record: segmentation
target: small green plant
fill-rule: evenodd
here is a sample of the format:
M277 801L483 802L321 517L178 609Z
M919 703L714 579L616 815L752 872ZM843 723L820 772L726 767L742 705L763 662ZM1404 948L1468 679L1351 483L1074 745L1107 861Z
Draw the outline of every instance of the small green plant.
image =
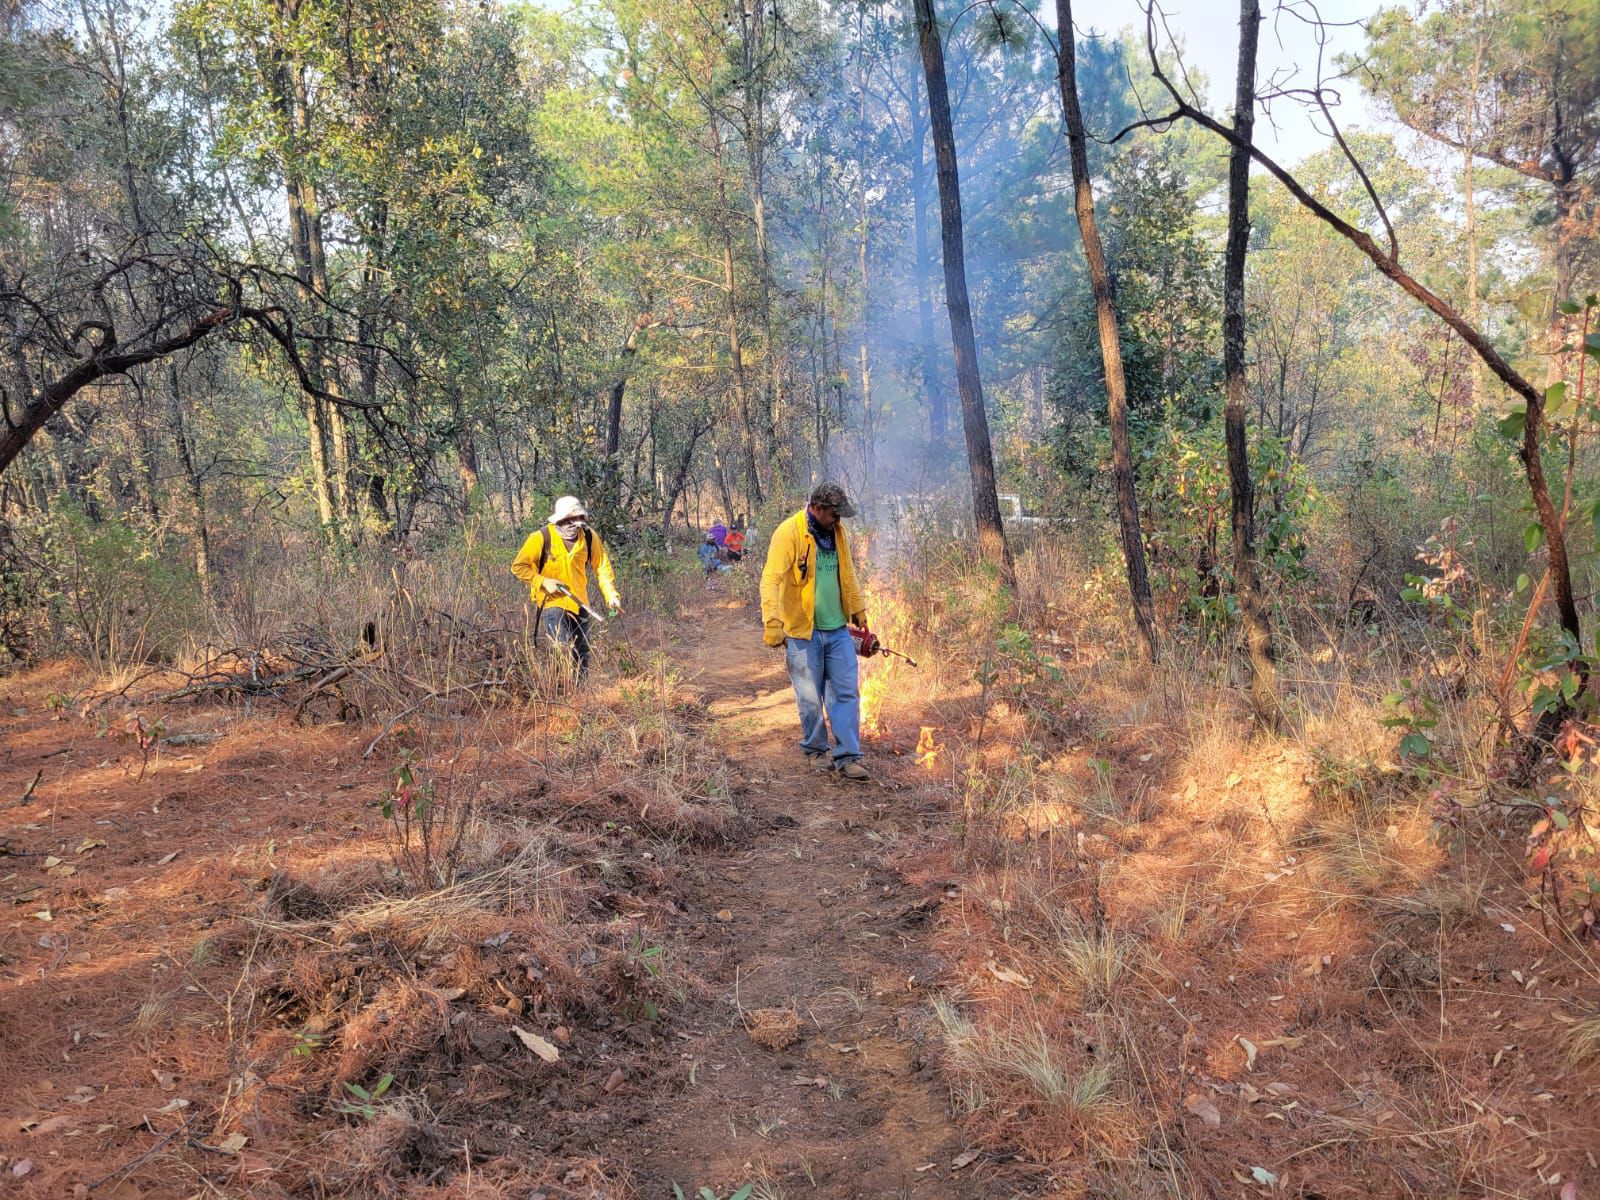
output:
M727 1196L725 1200L749 1200L754 1190L754 1184L746 1184ZM694 1194L695 1200L723 1200L711 1187L701 1187ZM672 1187L674 1200L688 1200L688 1196L678 1184L674 1183Z
M1582 674L1586 669L1584 652L1570 634L1562 630L1548 653L1536 662L1532 669L1534 679L1538 681L1532 696L1532 712L1536 721L1548 713L1568 710L1580 701ZM1584 693L1584 700L1589 700L1589 693Z
M306 1058L312 1056L321 1046L324 1035L303 1026L297 1033L295 1044L291 1052L294 1058Z
M687 997L687 988L673 973L668 949L664 944L647 942L641 935L635 934L632 943L632 956L647 979L648 989L669 999L675 1003L682 1003ZM653 997L646 995L638 998L638 1015L653 1023L661 1018L660 1008Z
M342 1101L337 1107L340 1112L349 1115L357 1115L367 1120L373 1119L377 1114L377 1103L390 1089L394 1081L393 1074L386 1073L370 1090L358 1084L346 1082L342 1086L355 1099L351 1101Z
M1437 726L1438 707L1436 703L1418 692L1411 680L1402 680L1402 690L1384 697L1383 704L1391 715L1380 720L1382 727L1403 730L1397 749L1402 759L1418 765L1431 757L1433 744L1427 732Z
M461 862L463 842L474 808L471 777L458 774L459 751L435 778L425 774L426 757L421 735L412 727L403 726L394 734L398 752L389 789L374 805L388 825L391 854L397 868L414 890L425 891L453 884Z
M152 753L156 750L166 731L165 723L159 718L149 722L142 714L134 713L128 717L116 734L116 741L133 743L140 754L140 769L138 778L142 780L147 772Z
M1472 542L1461 540L1458 520L1451 516L1442 522L1438 532L1430 536L1418 549L1417 558L1433 574L1407 573L1401 599L1416 606L1452 633L1460 633L1472 627L1471 605L1457 604L1453 590L1470 590L1473 580L1469 573L1467 552L1472 548Z

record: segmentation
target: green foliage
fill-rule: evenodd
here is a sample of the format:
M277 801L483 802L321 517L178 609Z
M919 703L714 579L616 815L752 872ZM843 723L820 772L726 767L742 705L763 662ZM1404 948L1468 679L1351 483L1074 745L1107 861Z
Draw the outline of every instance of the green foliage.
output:
M17 603L33 606L103 673L138 663L169 661L181 647L198 620L200 593L192 571L169 560L164 538L121 518L95 519L73 504L62 504L49 516L18 526L14 533L27 543L26 568L20 565L11 577Z
M1189 428L1170 409L1164 422L1140 440L1142 506L1147 515L1146 536L1154 585L1177 597L1182 612L1207 627L1226 628L1238 617L1232 570L1231 496L1221 419ZM1269 595L1278 597L1307 578L1307 531L1320 501L1303 463L1290 460L1280 439L1253 431L1250 445L1254 491L1257 558Z
M1171 410L1187 421L1204 424L1220 411L1217 401L1221 380L1218 353L1221 312L1219 256L1194 204L1197 185L1207 180L1207 164L1177 142L1141 144L1110 160L1103 228L1107 254L1117 281L1116 303L1130 410L1135 425L1159 421ZM1104 418L1104 373L1096 317L1086 275L1074 274L1051 384L1057 409L1063 418L1061 456L1069 465L1092 460L1085 438ZM1071 418L1087 417L1088 426Z
M336 1107L338 1112L359 1116L366 1120L373 1120L377 1115L378 1103L390 1090L394 1082L394 1076L386 1072L371 1089L348 1081L343 1083L344 1088L355 1100L340 1102Z
M1582 680L1587 671L1586 657L1578 644L1566 630L1556 630L1549 636L1549 643L1542 652L1532 655L1525 681L1531 688L1531 709L1535 720L1548 713L1570 709L1579 699ZM1593 692L1583 691L1582 696L1585 706L1593 707L1594 699Z
M1432 757L1433 743L1429 731L1437 726L1438 704L1417 689L1411 680L1402 680L1401 689L1384 697L1383 702L1390 715L1380 720L1381 726L1402 731L1396 750L1403 761L1417 769L1424 769L1421 764Z
M745 1184L729 1194L724 1198L720 1198L715 1190L709 1187L701 1187L694 1194L694 1200L749 1200L754 1190L754 1184ZM674 1200L688 1200L687 1195L677 1183L672 1184Z

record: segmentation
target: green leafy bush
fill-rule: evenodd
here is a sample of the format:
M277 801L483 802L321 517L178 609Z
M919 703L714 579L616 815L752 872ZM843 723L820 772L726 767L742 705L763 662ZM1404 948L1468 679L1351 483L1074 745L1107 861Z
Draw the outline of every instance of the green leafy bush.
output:
M192 568L169 553L164 538L120 518L94 519L75 506L60 505L51 513L13 528L14 553L8 555L3 587L6 610L31 611L38 636L29 640L29 652L36 655L69 649L84 654L102 674L137 663L169 661L186 639L200 613L201 592Z

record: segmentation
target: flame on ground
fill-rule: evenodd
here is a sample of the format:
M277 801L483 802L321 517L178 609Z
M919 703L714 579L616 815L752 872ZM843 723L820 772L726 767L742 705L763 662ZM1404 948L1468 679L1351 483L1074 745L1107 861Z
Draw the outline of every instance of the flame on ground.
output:
M944 743L936 743L934 739L935 727L921 725L916 750L916 760L918 764L930 768L934 766L940 753L944 748Z
M861 731L864 736L877 737L882 731L880 719L888 681L888 671L878 670L872 673L861 686L860 697Z
M891 675L895 674L896 661L885 657L878 657L872 660L876 665L869 669L864 662L860 687L860 726L863 737L878 737L884 733L884 709L888 694ZM905 624L901 603L894 594L875 593L868 602L868 608L873 617L873 628L878 631L893 630ZM858 538L852 535L852 552L858 559L864 561L864 554L857 548Z

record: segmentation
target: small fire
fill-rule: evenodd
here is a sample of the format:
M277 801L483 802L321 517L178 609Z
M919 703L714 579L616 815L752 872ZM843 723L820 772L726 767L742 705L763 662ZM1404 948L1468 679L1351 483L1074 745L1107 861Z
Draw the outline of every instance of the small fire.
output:
M876 737L881 734L882 728L880 718L888 682L888 671L876 670L862 683L860 695L861 729L863 736Z
M935 727L921 726L916 749L916 760L918 764L927 767L933 767L939 754L944 748L944 743L936 743L934 739Z
M860 704L860 726L863 737L876 738L884 733L886 701L889 697L891 680L897 673L899 660L877 656L861 663ZM867 606L873 617L872 628L882 636L884 630L890 630L889 642L893 643L895 630L903 628L906 623L901 603L893 593L873 593ZM857 548L857 538L852 536L852 551L859 561L865 561L863 550Z

